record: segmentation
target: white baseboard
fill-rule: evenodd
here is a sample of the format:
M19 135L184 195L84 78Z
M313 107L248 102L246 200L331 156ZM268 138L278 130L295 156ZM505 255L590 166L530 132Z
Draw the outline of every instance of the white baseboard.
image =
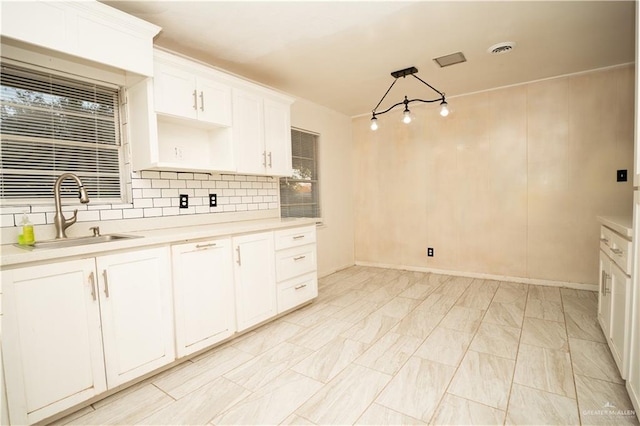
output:
M462 271L446 270L431 268L380 263L356 261L356 265L383 268L435 273L445 275L449 275L473 278L487 279L491 280L515 282L529 284L556 287L562 287L580 290L584 290L598 292L598 285L582 283L557 281L540 279L508 276L480 273Z

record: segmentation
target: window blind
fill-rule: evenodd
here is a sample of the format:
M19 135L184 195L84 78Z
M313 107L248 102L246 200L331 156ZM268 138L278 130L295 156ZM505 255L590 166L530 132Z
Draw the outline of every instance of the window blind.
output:
M4 201L28 201L42 199L52 200L52 188L58 176L66 172L75 173L80 177L92 200L121 201L121 155L119 93L117 88L99 85L66 77L3 63L0 76L0 106L1 110L0 133L0 198ZM72 181L64 181L61 194L65 197L77 197L77 189Z
M318 136L314 134L292 129L291 134L293 176L280 179L281 217L301 217L320 218L320 213L318 179Z

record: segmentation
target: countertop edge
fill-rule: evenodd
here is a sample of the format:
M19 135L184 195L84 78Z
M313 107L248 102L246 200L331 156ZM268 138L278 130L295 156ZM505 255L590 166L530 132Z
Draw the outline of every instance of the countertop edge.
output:
M124 240L56 249L25 250L10 244L0 245L0 267L4 269L16 267L31 263L53 261L69 258L92 257L109 253L115 251L181 243L212 238L227 237L249 233L312 225L316 225L316 219L306 218L277 218L273 219L263 219L189 226L130 232L126 234L142 237Z
M630 239L632 238L633 234L633 224L631 216L597 216L597 218L601 224L609 228Z

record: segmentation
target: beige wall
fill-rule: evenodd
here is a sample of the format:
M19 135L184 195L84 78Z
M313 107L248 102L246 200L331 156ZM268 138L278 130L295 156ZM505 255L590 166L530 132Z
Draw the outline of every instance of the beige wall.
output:
M300 99L293 104L291 112L291 123L293 127L319 134L319 170L321 206L323 225L318 228L318 265L319 277L354 264L353 198L352 184L353 156L351 126L351 118L347 116L305 100Z
M412 107L416 119L408 126L400 123L400 110L379 117L380 129L373 133L369 128L369 116L353 119L355 171L354 181L356 262L437 269L555 281L597 284L599 226L596 215L630 215L632 210L632 182L616 183L616 169L627 169L631 178L633 167L634 66L624 66L449 99L453 114L442 119L433 105ZM426 247L435 247L435 256L430 258L425 254Z

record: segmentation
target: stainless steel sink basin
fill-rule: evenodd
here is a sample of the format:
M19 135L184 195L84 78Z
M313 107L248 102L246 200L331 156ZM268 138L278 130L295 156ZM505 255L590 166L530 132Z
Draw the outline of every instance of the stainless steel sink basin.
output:
M29 246L14 244L16 246L27 250L40 249L46 249L63 248L94 244L132 239L142 237L122 234L106 234L106 235L82 237L76 238L68 238L43 241L37 241L34 245Z

